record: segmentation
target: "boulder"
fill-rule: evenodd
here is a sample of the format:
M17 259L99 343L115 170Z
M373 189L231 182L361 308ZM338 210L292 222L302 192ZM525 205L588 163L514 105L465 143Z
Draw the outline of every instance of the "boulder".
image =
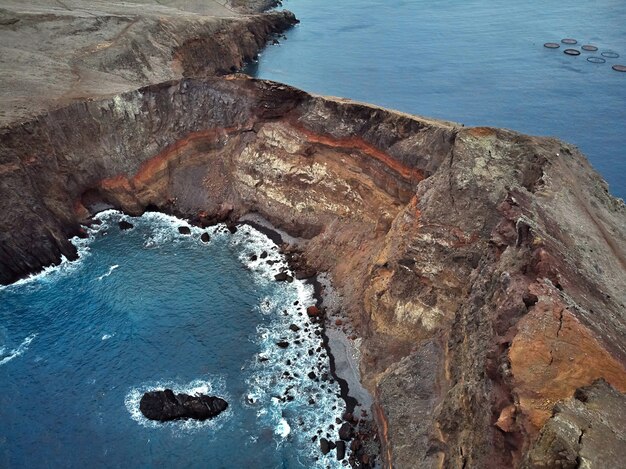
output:
M294 332L296 332L300 331L300 327L294 324L291 324L289 327L290 330Z
M185 226L179 226L178 229L179 233L185 235L190 235L191 233L191 231L189 227Z
M277 274L274 277L276 281L284 281L291 282L293 281L293 277L292 277L285 272L281 272Z
M344 441L340 440L339 440L335 442L337 453L337 460L342 460L345 458L346 452L346 445Z
M207 232L203 232L200 238L202 242L207 243L210 241L210 236Z
M314 305L313 306L309 306L307 309L307 315L310 317L317 317L320 315L320 311L318 307Z
M120 220L118 223L120 230L128 230L134 228L134 225L125 220Z
M326 455L327 454L330 452L330 446L329 441L325 438L320 438L320 447L322 454Z
M212 418L218 415L228 407L228 403L219 397L203 395L191 396L183 393L175 395L171 389L166 389L161 391L150 391L145 393L141 399L140 404L140 410L145 417L151 420L164 421L168 421L180 419L189 419L204 420Z
M354 430L351 424L347 422L343 423L339 430L339 435L340 439L344 441L348 441L352 439L354 435Z

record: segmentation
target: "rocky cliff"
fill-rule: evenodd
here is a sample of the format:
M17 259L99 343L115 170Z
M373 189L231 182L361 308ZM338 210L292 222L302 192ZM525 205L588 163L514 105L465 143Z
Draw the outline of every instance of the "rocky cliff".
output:
M232 75L169 81L99 99L73 99L20 120L14 114L0 131L0 282L7 283L76 252L66 238L78 233L93 211L104 204L135 214L153 208L184 216L200 224L256 211L287 232L306 238L305 255L311 267L330 272L363 341L361 366L365 384L376 396L376 414L386 467L607 467L603 462L623 459L626 354L626 208L574 147L553 139L530 137L502 129L472 128L406 115L346 100L317 97L281 84ZM185 48L189 74L206 75L217 69L214 61L195 70L200 52L213 44L206 37L198 48Z

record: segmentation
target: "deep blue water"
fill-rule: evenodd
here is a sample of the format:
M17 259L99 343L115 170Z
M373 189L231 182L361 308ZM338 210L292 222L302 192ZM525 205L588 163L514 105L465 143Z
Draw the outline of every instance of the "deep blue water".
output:
M566 2L538 0L441 0L284 0L284 7L294 12L302 23L287 33L287 40L262 52L259 63L247 70L259 77L281 81L314 93L347 97L411 113L455 121L469 125L486 125L510 128L529 134L554 136L578 145L608 182L613 195L626 198L626 74L611 70L613 64L626 64L626 0L574 0ZM583 52L579 57L565 56L563 44L559 50L549 50L543 47L544 42L557 42L566 37L578 39L579 45L591 43L599 47L598 53ZM589 63L586 58L611 49L622 56L600 65Z
M136 228L122 233L117 226L118 213L103 213L104 224L87 240L74 241L80 246L81 260L52 269L28 281L0 289L0 467L168 467L229 468L240 467L287 468L324 466L338 462L321 459L317 445L310 441L319 429L327 430L343 410L337 384L313 382L306 376L309 371L328 372L328 360L323 350L310 356L309 348L317 349L321 342L302 309L313 302L313 288L301 282L277 283L272 276L285 264L275 245L260 232L245 226L232 236L223 226L209 229L212 239L207 245L199 241L200 230L194 227L192 236L182 236L176 229L185 222L158 213L130 219ZM137 409L143 391L168 386L179 392L206 392L224 397L231 406L213 421L160 424L145 420ZM251 252L259 255L265 249L276 263L270 267L265 260L249 261ZM291 342L285 351L275 345L283 338ZM297 334L288 329L291 323L303 328ZM287 371L301 375L291 380L282 374ZM294 397L293 402L280 400L286 393Z

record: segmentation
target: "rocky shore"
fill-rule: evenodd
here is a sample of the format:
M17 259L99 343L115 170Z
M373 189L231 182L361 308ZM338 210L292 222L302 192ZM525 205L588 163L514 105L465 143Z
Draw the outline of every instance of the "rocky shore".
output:
M170 12L169 24L158 23L167 34L153 55L132 41L107 39L84 51L78 71L93 60L95 75L83 74L74 81L61 73L49 79L54 83L73 83L70 93L33 85L31 96L14 84L3 89L0 137L0 282L6 284L76 253L69 240L103 203L133 214L155 209L185 217L194 223L235 222L248 213L259 214L290 235L306 239L301 248L308 269L331 274L345 311L360 341L361 381L374 397L374 410L385 467L618 467L626 456L624 414L626 383L626 206L610 195L606 184L575 147L554 139L533 137L502 129L475 128L398 113L341 99L313 96L288 86L238 75L216 76L252 57L269 37L295 21L290 14L240 15L218 20ZM2 10L2 36L16 42L25 35L27 21L48 21L17 8ZM119 85L100 88L108 69L132 78ZM137 37L150 28L151 20L141 17L120 38L135 28ZM88 21L86 16L73 11L70 23ZM160 56L164 42L182 45ZM63 55L76 58L71 47ZM49 37L57 49L60 39Z

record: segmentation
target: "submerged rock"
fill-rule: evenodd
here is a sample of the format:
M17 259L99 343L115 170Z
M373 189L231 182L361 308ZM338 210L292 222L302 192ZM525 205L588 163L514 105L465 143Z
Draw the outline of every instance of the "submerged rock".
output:
M180 419L188 419L205 420L215 417L228 408L228 403L224 400L215 396L200 395L192 396L183 393L175 394L171 389L166 389L162 391L150 391L145 393L141 399L140 404L140 410L145 417L151 420L164 421L168 421Z

